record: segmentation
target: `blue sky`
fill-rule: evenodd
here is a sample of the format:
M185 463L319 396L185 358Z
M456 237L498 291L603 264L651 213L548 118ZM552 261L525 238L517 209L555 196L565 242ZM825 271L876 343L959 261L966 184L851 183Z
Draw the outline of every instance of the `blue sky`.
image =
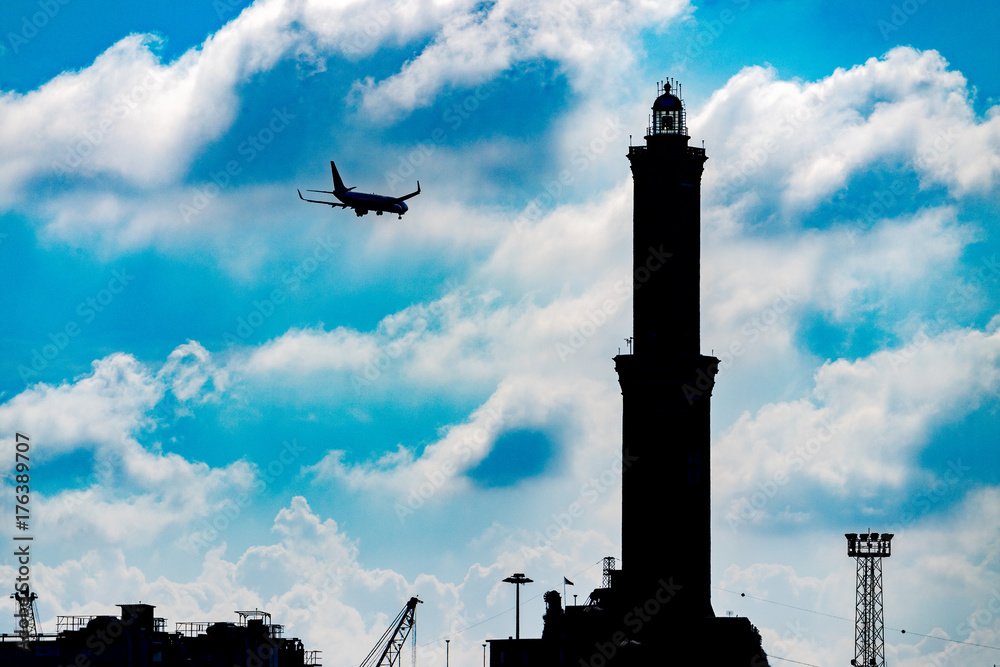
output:
M13 468L16 432L31 437L33 572L43 629L53 632L57 615L103 613L123 600L150 601L169 622L230 619L233 609L263 607L333 666L357 665L408 597L419 593L420 662L442 664L446 637L455 662L479 664L483 639L513 634L513 590L500 580L519 571L535 580L522 597L525 636L541 633L542 593L569 577L581 602L601 580L600 559L620 553L620 395L612 360L630 331L631 214L627 145L641 142L658 80L682 81L692 139L710 155L703 181L703 348L724 360L713 403L713 602L716 612L750 616L774 657L820 665L852 657L854 575L844 532L895 531L895 553L885 565L887 656L896 665L995 663L1000 648L1000 434L1000 250L997 239L1000 121L999 9L991 3L887 2L798 3L757 0L631 2L256 2L5 2L0 11L0 246L4 280L0 334L0 452ZM294 190L328 188L330 158L358 190L400 195L422 186L403 221L303 204ZM15 567L8 556L0 576L13 582Z

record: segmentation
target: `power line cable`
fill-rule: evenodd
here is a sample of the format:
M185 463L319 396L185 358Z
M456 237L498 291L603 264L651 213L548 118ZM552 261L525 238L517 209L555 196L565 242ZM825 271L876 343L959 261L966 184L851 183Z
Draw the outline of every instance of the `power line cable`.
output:
M771 658L784 661L802 665L806 665L809 667L821 667L812 663L808 663L799 661L770 654L768 654L767 658L771 659Z
M933 635L925 634L898 628L887 627L886 629L904 634L910 634L933 639L998 651L1000 651L1000 647L982 644L974 642L959 640ZM809 613L828 617L853 623L853 619L826 613L754 596L748 595L745 593L739 593L740 596L756 600L770 604L781 606ZM736 595L736 592L716 586L712 586L718 590Z

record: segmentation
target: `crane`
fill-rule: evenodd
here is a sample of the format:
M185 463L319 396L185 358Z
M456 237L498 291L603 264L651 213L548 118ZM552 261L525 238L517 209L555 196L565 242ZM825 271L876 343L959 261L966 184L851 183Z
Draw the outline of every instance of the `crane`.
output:
M385 632L365 659L361 662L360 667L401 667L399 659L401 651L409 634L413 629L413 664L415 665L416 640L415 621L415 609L417 604L423 602L416 597L411 597L394 621Z

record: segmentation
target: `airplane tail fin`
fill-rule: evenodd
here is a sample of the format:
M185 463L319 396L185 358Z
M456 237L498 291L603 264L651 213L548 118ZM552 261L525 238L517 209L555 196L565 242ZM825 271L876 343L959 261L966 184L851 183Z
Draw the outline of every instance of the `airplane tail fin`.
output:
M330 164L331 166L332 175L334 186L334 193L347 191L354 188L347 188L342 180L336 167L334 161L331 160Z

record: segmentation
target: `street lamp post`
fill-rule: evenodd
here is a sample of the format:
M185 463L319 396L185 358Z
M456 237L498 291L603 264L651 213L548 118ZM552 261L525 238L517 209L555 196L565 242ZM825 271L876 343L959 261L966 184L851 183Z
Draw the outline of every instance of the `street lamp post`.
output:
M516 588L516 631L515 638L519 640L519 597L520 585L533 582L534 581L527 577L522 573L516 573L511 576L503 580L503 582L515 584Z

